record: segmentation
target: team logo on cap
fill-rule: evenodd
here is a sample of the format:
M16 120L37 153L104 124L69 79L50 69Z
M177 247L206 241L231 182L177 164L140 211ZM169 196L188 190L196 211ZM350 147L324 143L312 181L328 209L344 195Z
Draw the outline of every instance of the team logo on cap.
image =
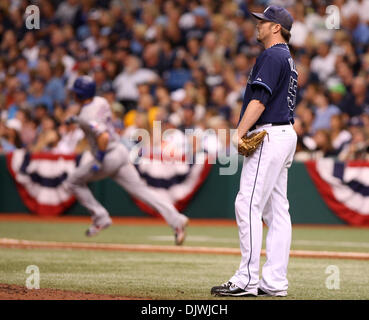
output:
M264 15L270 7L268 6L264 11Z

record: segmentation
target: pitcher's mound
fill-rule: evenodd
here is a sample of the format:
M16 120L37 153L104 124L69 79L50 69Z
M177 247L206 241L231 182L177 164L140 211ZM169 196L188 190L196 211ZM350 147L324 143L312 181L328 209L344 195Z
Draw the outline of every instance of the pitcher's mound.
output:
M87 292L79 292L66 290L54 289L32 289L30 290L23 286L4 284L0 284L0 300L140 300L145 298L128 297L113 295L103 294L99 294Z

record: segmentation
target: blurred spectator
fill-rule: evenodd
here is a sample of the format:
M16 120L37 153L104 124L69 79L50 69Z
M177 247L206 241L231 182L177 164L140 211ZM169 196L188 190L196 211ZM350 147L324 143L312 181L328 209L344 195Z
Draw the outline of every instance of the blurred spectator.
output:
M15 117L18 110L29 110L32 108L31 107L27 100L27 94L24 87L20 86L15 89L14 96L14 103L11 104L8 109L8 116L7 114L8 119L16 118Z
M311 70L316 73L319 77L319 81L323 82L329 79L327 78L332 75L335 69L335 61L336 57L332 52L331 54L329 44L325 42L322 42L317 45L317 49L318 55L312 59L311 64Z
M22 148L22 143L20 137L20 133L22 129L22 126L20 120L16 119L8 119L5 124L0 124L0 150L3 152L11 152L18 148Z
M60 137L57 131L57 124L54 118L46 114L42 119L38 130L38 134L34 143L29 149L33 152L51 152L54 147L55 147L59 141Z
M310 78L309 80L310 73L309 69L305 66L301 64L299 64L298 66L297 64L298 78L297 88L296 105L298 106L302 100L304 96L305 90L306 90L309 83Z
M358 13L353 13L348 19L348 27L352 34L353 39L357 46L356 48L357 52L361 53L364 51L365 47L369 40L369 28L365 21L365 23L360 22L360 17Z
M352 82L354 77L354 74L352 69L347 62L342 61L338 61L336 65L337 74L341 80L347 90L350 91L351 89Z
M217 86L213 89L211 97L210 107L215 109L218 114L222 116L225 120L229 121L230 119L231 114L231 110L230 106L227 105L226 100L226 89L222 86Z
M79 1L77 0L66 0L61 2L58 6L55 14L55 18L56 18L63 24L73 24L76 16L79 9Z
M352 135L352 139L350 143L345 146L338 156L339 161L360 160L369 160L368 154L369 142L368 137L362 127L358 126L351 129Z
M359 76L353 79L352 84L351 93L347 94L341 104L341 110L345 113L350 117L358 116L362 114L369 103L368 97L368 93L366 79L363 77Z
M156 104L157 105L162 108L168 111L169 108L171 103L171 98L169 94L169 90L164 86L157 86L155 90Z
M30 77L28 65L27 60L24 56L21 56L17 59L16 64L16 76L20 82L22 86L26 87L28 86L30 81Z
M330 42L334 34L334 30L326 28L326 23L325 25L326 17L326 8L325 1L317 1L317 6L316 10L308 10L305 20L307 26L309 30L317 41L321 43L325 43Z
M184 132L185 132L186 129L195 129L195 112L194 105L190 103L186 104L184 104L182 108L182 124L178 128Z
M214 69L214 66L215 60L220 61L223 59L224 55L224 48L220 46L217 45L218 39L217 41L217 36L215 32L210 32L205 35L205 36L203 40L203 48L200 54L199 59L199 64L202 68L203 66L207 72L210 73L214 72L213 67Z
M191 69L197 68L198 66L198 60L200 56L201 48L199 39L195 38L189 38L186 43L186 47L187 51L183 51L183 54L186 66Z
M219 57L213 60L212 68L208 71L208 75L206 78L206 84L209 88L211 90L216 86L220 85L224 83L224 77L223 79L225 63L223 59Z
M323 94L325 93L321 91L315 95L314 99L315 115L314 120L312 124L312 132L316 133L315 132L320 129L330 129L331 121L331 117L341 112L338 107L329 103L327 95Z
M353 0L347 0L342 6L342 13L343 17L347 19L348 18L355 14L359 15L360 17L361 22L365 23L369 21L369 2L366 0L359 0L361 1Z
M237 128L239 120L239 118L243 103L243 99L238 99L235 105L231 111L230 124L230 128Z
M47 117L48 110L46 105L42 104L37 104L32 111L33 119L36 121L37 125L41 124L42 120L46 115Z
M174 61L171 69L164 73L164 76L165 84L171 92L179 88L183 88L186 82L190 81L192 79L191 72L190 70L185 68L185 62L184 64L185 54L183 50L178 50L174 59Z
M20 83L18 79L16 77L10 76L6 79L3 92L4 106L7 110L9 107L9 106L13 104L15 100L15 94L19 87L20 87Z
M22 52L23 56L27 58L28 62L29 67L34 67L36 66L39 55L39 51L40 49L38 45L37 44L35 35L32 31L28 31L25 35L21 44L21 48L23 48Z
M369 110L367 109L366 108L365 113L362 114L360 118L363 124L365 133L369 136Z
M154 100L152 96L150 94L146 93L147 94L142 94L139 98L137 109L138 110L133 110L133 109L126 113L125 117L124 118L124 125L128 127L129 126L133 125L135 122L135 118L137 114L137 112L142 112L147 114L150 127L152 127L153 123L156 119L159 109L159 108L154 105Z
M305 104L306 103L302 104L297 108L296 113L297 117L302 121L304 127L304 131L308 134L311 134L313 131L312 127L313 125L315 115L314 114L313 110L305 105Z
M49 113L52 114L54 109L53 104L51 97L46 94L45 89L45 79L42 78L38 76L31 81L31 84L27 101L33 109L36 105L37 105L41 104L46 105L47 108Z
M316 159L319 159L323 157L336 157L335 151L332 145L331 135L329 130L324 129L320 129L316 131L314 135L310 136L305 134L304 125L298 118L294 125L298 138L295 159L298 161L304 161Z
M346 89L344 85L339 81L336 81L334 80L327 83L328 89L328 97L331 102L335 105L337 106L341 106L341 103L346 93Z
M238 38L237 53L241 53L249 57L252 56L257 56L261 50L261 46L258 42L256 38L255 25L252 21L253 20L246 20L242 23L241 28L241 30L239 30Z
M52 99L53 104L58 103L64 103L66 98L66 94L65 85L63 77L65 69L62 63L58 63L54 65L50 65L46 60L41 60L38 65L38 73L46 82L45 90L45 94Z
M57 145L55 140L56 138L54 134L50 133L50 137L44 139L51 142L50 146L52 147L51 152L61 154L70 154L75 153L78 143L84 138L84 134L82 130L77 125L73 124L62 124L58 129L58 133L60 137L60 140L58 140Z
M182 21L182 26L185 27L185 34L187 39L192 38L203 39L208 32L210 28L210 25L209 18L207 10L203 7L198 6L200 7L193 8L192 13L187 20L191 20L188 22L188 26L184 26Z
M0 46L2 54L6 54L10 52L12 49L17 47L17 38L13 30L9 29L3 33L2 38L1 44Z
M144 82L153 83L157 82L157 75L152 71L148 69L141 68L141 63L139 58L131 55L125 59L125 66L123 72L118 75L114 82L114 87L116 91L117 95L117 99L129 110L136 107L138 99L139 99L137 85Z
M331 136L332 145L335 151L335 154L338 155L347 144L350 143L352 137L350 132L349 131L345 129L345 126L343 120L342 114L336 114L331 116Z
M22 142L22 146L26 148L29 148L34 142L36 138L37 134L37 126L38 124L36 120L31 116L30 112L22 109L20 109L17 113L16 118L17 116L17 119L21 118L22 125L22 129L20 133L20 138Z
M314 154L314 159L317 159L323 157L331 157L335 156L332 144L330 133L328 130L324 129L320 129L318 130L317 130L313 137L313 141L315 142L315 146L313 156Z
M292 13L294 20L294 22L291 31L291 35L290 44L297 48L303 48L307 37L309 33L309 29L305 21L305 5L301 2L297 2L293 8Z

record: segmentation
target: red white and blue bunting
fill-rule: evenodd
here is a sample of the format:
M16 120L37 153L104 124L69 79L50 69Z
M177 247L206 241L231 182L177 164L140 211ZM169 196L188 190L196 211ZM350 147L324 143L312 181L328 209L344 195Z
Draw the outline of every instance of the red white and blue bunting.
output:
M76 166L76 155L61 155L44 153L34 154L27 153L26 150L20 149L7 155L7 161L8 169L15 181L18 192L24 203L31 212L44 216L56 216L62 213L76 201L73 196L67 188L65 182L69 174L71 174Z
M184 210L194 195L206 179L210 171L211 167L206 153L196 154L203 160L198 162L200 163L189 164L184 161L178 161L170 163L153 159L146 159L138 164L136 164L136 168L143 180L145 181L148 188L154 191L161 197L171 203L180 211ZM144 211L153 215L159 215L156 211L138 199L134 199L135 203Z
M48 216L56 216L61 214L66 210L75 202L75 198L68 189L66 185L66 179L75 169L80 163L84 163L90 157L90 153L85 153L81 156L43 153L37 154L31 154L22 149L19 149L7 155L7 163L8 169L15 181L19 193L24 203L30 211L39 215ZM155 190L159 196L165 198L173 204L180 210L184 209L205 180L209 173L212 165L205 161L202 164L168 163L157 161L144 161L135 166L142 178L146 183L150 189ZM137 199L133 199L136 204L144 211L150 214L159 215L153 209Z
M359 226L369 226L369 163L362 161L354 161L345 163L337 162L332 159L323 159L316 161L312 161L306 162L306 167L320 194L327 205L336 215L350 225Z

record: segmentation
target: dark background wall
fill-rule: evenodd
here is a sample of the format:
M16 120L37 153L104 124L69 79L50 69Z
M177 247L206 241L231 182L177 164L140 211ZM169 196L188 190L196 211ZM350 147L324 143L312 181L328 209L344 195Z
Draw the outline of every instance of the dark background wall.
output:
M239 183L241 168L239 165L239 170L235 175L223 176L219 175L220 163L212 166L213 167L207 179L192 200L184 212L188 216L194 218L226 218L235 219L234 206L234 201L239 188ZM289 172L288 193L290 204L290 211L292 223L311 224L345 224L326 205L318 193L314 185L307 172L303 163L294 162ZM147 216L147 214L141 211L134 203L128 194L113 181L109 179L105 179L101 181L92 183L91 182L90 187L97 198L107 209L112 216ZM13 212L30 212L23 203L16 189L15 184L6 167L6 160L4 156L0 156L0 212L10 213ZM72 207L67 210L64 214L71 215L88 215L87 211L76 202Z

